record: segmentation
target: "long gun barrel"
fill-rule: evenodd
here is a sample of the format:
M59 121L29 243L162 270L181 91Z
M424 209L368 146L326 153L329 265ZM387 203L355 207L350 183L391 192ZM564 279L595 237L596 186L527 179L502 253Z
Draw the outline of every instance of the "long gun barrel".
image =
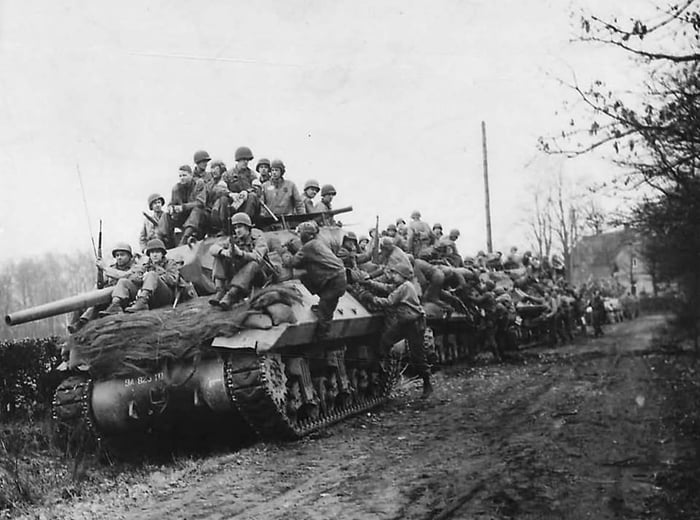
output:
M113 287L107 287L95 290L23 310L5 315L5 323L11 326L58 315L93 306L110 302Z

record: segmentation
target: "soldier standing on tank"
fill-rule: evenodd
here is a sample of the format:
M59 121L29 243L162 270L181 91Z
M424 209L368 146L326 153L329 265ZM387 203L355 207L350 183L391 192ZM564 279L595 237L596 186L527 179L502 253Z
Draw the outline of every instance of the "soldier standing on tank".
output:
M167 251L163 242L157 238L147 244L146 253L148 257L144 263L134 265L125 276L119 279L112 293L112 303L100 315L110 315L123 313L125 305L133 301L125 310L129 312L136 312L172 304L175 298L179 277L179 266L177 262L166 257Z
M423 249L430 246L433 239L431 227L427 223L421 220L421 214L417 209L411 213L411 221L408 225L408 252L417 258Z
M319 237L319 229L315 221L302 222L298 227L298 231L302 244L300 249L292 240L285 245L289 253L283 253L283 263L289 267L303 268L307 271L301 278L302 282L311 293L319 296L318 305L312 307L318 321L315 336L318 341L322 341L328 337L330 327L339 299L345 292L347 284L345 269L343 263L333 252L327 243Z
M265 158L262 158L257 161L256 170L258 173L261 184L268 181L270 178L270 170L271 164L269 159Z
M152 193L147 200L149 209L151 213L150 215L146 214L144 216L144 221L139 234L139 243L140 251L144 251L149 240L157 238L157 232L158 224L163 214L163 208L165 204L165 200L159 193Z
M195 179L200 178L206 183L211 179L211 174L206 170L208 162L212 159L207 152L203 150L199 150L194 153L193 162L194 160L193 176Z
M109 265L102 259L96 260L96 266L101 269L105 277L105 282L104 287L108 287L115 286L120 279L126 277L135 264L132 248L128 243L123 242L115 244L111 253L115 261ZM106 306L95 306L87 308L79 317L79 318L68 325L68 331L72 334L76 332L91 320L97 318L99 311L103 310Z
M227 310L233 305L249 295L254 284L261 286L265 283L262 266L268 252L266 241L261 231L254 228L250 216L240 211L231 218L231 223L233 227L231 236L218 241L210 249L210 253L214 257L213 276L216 287L216 293L210 298L209 303L214 306Z
M250 190L252 187L252 180L258 177L256 173L251 170L248 165L253 159L253 153L249 147L241 146L235 152L235 164L232 169L224 174L224 179L231 191L236 192L243 190ZM232 186L235 181L236 186Z
M321 188L317 180L313 179L310 179L305 182L303 193L303 201L305 209L307 214L314 212L315 203L313 199L319 192Z
M337 193L333 185L329 184L325 184L321 189L321 199L314 207L313 213L323 213L332 211L332 202ZM317 219L318 225L327 226L340 226L340 223L334 219L332 215L325 214Z
M395 245L403 251L406 252L407 250L407 242L404 237L399 234L397 226L394 224L389 224L386 230L385 235L393 239Z
M194 179L190 165L182 165L179 170L179 182L173 187L171 199L166 210L160 219L157 233L160 240L171 247L175 245L174 227L179 227L183 230L180 245L187 244L191 236L196 238L202 235L206 224L206 215L205 210L207 198L207 191L203 179Z
M427 361L423 342L426 325L425 313L420 301L416 287L412 281L413 271L404 265L399 265L389 270L390 282L395 286L387 297L380 297L371 295L366 298L372 305L385 309L385 327L380 340L381 351L384 358L389 357L392 346L401 339L405 339L408 346L412 362L418 374L422 377L423 383L422 398L428 398L433 392L430 370Z
M271 162L271 179L263 184L262 201L274 215L305 214L304 204L296 186L292 181L284 179L284 174L286 170L284 163L280 159L276 159ZM264 214L268 213L267 209Z

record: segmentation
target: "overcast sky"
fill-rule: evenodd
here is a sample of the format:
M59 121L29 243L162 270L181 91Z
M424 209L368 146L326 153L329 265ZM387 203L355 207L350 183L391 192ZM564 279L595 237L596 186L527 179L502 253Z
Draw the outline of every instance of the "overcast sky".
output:
M556 132L561 121L553 115L570 95L555 78L572 79L573 70L582 84L594 77L625 74L622 55L568 42L577 34L571 14L582 2L558 0L312 1L56 1L0 0L0 240L0 260L51 250L64 252L92 247L77 169L82 173L93 234L100 218L104 221L105 247L124 239L135 245L147 196L154 191L169 196L179 165L192 162L193 151L202 148L231 166L236 146L248 145L257 157L282 158L287 166L287 177L301 186L308 177L336 185L336 207L352 205L356 211L341 218L352 229L364 234L378 213L384 225L419 208L427 221L462 229L461 251L485 248L481 121L487 124L495 248L526 244L522 215L532 178L537 136ZM609 166L586 158L563 166L572 177L599 177L609 174Z

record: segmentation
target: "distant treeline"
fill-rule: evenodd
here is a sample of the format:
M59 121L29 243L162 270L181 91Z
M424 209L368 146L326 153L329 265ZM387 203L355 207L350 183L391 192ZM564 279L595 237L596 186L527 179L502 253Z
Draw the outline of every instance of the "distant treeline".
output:
M11 327L4 324L5 316L9 313L46 303L91 290L96 286L96 269L93 256L88 252L69 254L48 253L42 256L6 262L0 265L0 313L4 322L0 326L0 340L30 337L41 338L52 336L65 336L68 316L62 315Z

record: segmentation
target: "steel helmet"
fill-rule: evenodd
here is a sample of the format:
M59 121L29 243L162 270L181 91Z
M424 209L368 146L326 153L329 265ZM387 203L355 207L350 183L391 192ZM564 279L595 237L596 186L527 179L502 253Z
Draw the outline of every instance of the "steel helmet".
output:
M244 212L238 212L231 217L231 221L232 225L241 224L245 225L250 228L253 227L252 222L249 215Z
M330 195L336 195L336 191L333 185L329 184L325 184L321 189L321 196Z
M358 239L357 240L357 236L354 232L350 231L347 231L349 232L346 232L343 238L343 240L351 240L357 243Z
M318 226L316 222L312 220L312 221L301 222L297 228L297 232L301 234L303 233L315 235L318 234L319 230Z
M410 217L413 219L414 218L421 218L421 214L420 211L416 210L415 210L411 213Z
M245 146L240 146L242 147L237 148L235 152L235 161L244 160L253 160L253 154L250 148Z
M394 224L389 224L387 227L387 231L397 231L397 226Z
M304 191L309 188L315 188L317 191L321 189L318 181L314 179L310 179L305 182L303 190L305 190Z
M441 230L443 229L442 225L439 223L435 223L432 227L433 231L434 230L437 228Z
M259 171L259 169L261 165L267 165L269 169L271 166L270 160L266 158L262 158L258 160L256 167L256 171L260 172Z
M153 239L147 242L146 251L147 256L151 252L149 251L158 250L162 250L165 255L167 251L167 250L162 240L158 239Z
M380 248L386 248L393 247L394 245L394 241L391 237L385 236L380 239Z
M213 160L210 164L210 168L213 169L217 167L219 167L222 173L224 173L227 169L226 165L225 164L222 160L218 159L217 160Z
M285 166L282 160L278 159L275 159L271 161L271 169L277 168L281 170L282 174L284 174L286 170Z
M189 173L192 174L192 168L188 165L181 165L178 170L180 171L184 171Z
M212 159L211 158L207 152L203 150L199 150L194 153L194 163L197 164L202 161L209 161Z
M114 245L114 246L112 250L112 256L116 258L116 252L119 251L127 252L130 256L133 256L132 248L131 247L128 243L123 242L119 242Z
M161 200L163 205L165 204L165 200L164 197L157 193L154 193L148 196L148 205L149 209L152 209L152 204L156 201L160 199Z
M391 268L391 271L396 272L404 278L409 279L413 278L414 273L410 266L406 264L399 264Z

